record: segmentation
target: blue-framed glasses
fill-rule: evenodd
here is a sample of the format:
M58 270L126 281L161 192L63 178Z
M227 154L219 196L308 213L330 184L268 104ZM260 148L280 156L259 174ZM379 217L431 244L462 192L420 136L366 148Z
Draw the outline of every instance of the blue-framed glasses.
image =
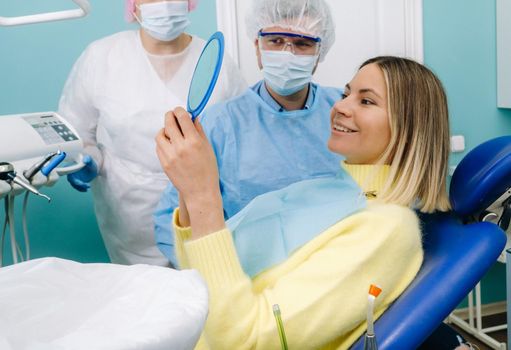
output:
M296 55L316 55L319 51L321 40L320 38L296 33L276 32L268 32L258 31L260 49L274 51L282 51L290 47L292 52Z

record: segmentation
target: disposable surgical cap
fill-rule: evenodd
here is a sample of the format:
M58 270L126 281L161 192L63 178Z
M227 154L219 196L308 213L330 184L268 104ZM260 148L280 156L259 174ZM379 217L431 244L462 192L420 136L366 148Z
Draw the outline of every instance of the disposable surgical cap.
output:
M134 17L133 15L135 11L135 0L125 0L125 17L126 21L131 22L133 22L135 18ZM200 0L188 0L189 5L187 10L191 11L195 9L199 1Z
M321 38L320 60L324 59L327 53L335 41L335 25L332 18L330 8L325 0L252 0L252 5L246 16L247 29L247 33L251 39L256 39L260 30L266 28L276 26Z

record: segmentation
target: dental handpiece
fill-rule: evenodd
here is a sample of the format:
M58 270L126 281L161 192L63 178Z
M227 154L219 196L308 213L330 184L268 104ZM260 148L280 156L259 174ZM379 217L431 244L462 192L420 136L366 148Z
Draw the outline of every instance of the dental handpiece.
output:
M30 184L17 175L12 164L4 162L0 162L0 180L3 180L9 183L13 182L18 185L30 192L41 197L46 198L50 203L51 198L41 193L34 187Z
M35 174L41 170L44 166L47 163L55 156L61 153L60 149L59 151L55 152L52 152L43 157L40 161L36 163L27 170L23 171L23 175L27 180L31 181Z
M34 187L30 184L14 173L15 174L11 174L7 175L12 179L12 183L13 182L24 188L34 194L42 197L47 199L49 203L52 199L46 195L41 193Z

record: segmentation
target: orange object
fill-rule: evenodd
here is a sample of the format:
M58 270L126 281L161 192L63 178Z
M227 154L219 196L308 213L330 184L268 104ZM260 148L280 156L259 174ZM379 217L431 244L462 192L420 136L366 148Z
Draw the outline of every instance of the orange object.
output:
M371 284L369 290L369 294L375 297L375 298L378 297L382 290L379 286Z

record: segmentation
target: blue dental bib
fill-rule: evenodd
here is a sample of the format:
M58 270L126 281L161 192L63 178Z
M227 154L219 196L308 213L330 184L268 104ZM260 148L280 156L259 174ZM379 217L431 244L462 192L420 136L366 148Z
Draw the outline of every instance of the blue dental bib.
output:
M302 181L291 185L283 189L267 193L256 197L243 209L227 221L227 226L231 230L239 259L244 271L251 277L286 260L293 252L323 232L328 228L348 216L366 207L366 201L362 190L354 180L345 171L341 171L334 177L328 177Z

